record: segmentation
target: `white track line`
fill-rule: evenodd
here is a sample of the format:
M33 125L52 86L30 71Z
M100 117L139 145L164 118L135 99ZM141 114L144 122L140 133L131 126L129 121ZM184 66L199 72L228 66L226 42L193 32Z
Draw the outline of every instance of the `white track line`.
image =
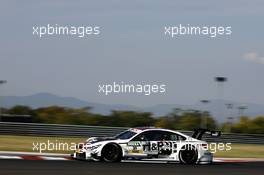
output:
M20 155L18 156L22 155L26 155L39 156L45 156L60 157L66 157L71 155L69 154L53 153L47 153L31 152L20 152L4 151L0 151L0 155L17 155L15 156Z
M1 156L0 154L0 159L24 159L22 157L18 156Z
M44 156L40 156L40 158L42 158L44 160L69 160L69 159L61 157L50 157Z
M214 160L212 161L217 162L263 162L264 160L263 158L214 158Z
M224 160L216 159L214 159L213 162L224 162Z

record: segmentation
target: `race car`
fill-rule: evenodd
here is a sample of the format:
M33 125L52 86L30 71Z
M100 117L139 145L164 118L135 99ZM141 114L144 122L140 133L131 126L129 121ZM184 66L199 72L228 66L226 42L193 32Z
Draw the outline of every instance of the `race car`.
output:
M213 154L209 151L207 142L201 140L203 135L207 132L213 136L218 136L222 133L215 131L211 131L204 129L196 129L191 137L189 136L177 131L165 129L146 127L141 128L131 128L113 137L92 137L87 139L84 143L78 144L76 149L72 156L74 159L81 160L88 160L110 162L119 162L122 160L135 160L177 162L184 164L203 164L212 163L213 158Z

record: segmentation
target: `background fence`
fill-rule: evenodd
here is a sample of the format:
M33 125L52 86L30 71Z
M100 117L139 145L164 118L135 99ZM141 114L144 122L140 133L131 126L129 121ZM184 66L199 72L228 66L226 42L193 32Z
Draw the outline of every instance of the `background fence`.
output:
M68 125L48 124L26 123L1 122L0 122L0 134L11 135L21 135L44 136L71 136L80 137L103 136L113 136L129 128L121 127L111 127L95 126L73 125ZM220 138L214 138L205 135L204 140L211 142L228 142L234 143L257 144L264 144L264 135L249 134L227 133L223 133ZM191 136L192 131L181 131L181 132Z

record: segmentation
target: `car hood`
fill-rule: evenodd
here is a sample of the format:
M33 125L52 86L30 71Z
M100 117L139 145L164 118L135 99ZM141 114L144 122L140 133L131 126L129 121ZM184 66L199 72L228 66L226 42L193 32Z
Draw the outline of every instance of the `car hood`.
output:
M104 141L106 141L117 140L113 137L90 137L92 138L88 138L86 141L86 144L92 144Z

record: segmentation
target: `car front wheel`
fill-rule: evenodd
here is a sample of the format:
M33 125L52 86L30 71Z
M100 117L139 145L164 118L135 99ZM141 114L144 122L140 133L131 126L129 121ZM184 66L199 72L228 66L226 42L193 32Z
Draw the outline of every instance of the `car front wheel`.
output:
M108 162L120 162L122 158L122 151L121 147L117 144L113 143L108 143L110 144L105 145L102 150L101 157L103 161Z

